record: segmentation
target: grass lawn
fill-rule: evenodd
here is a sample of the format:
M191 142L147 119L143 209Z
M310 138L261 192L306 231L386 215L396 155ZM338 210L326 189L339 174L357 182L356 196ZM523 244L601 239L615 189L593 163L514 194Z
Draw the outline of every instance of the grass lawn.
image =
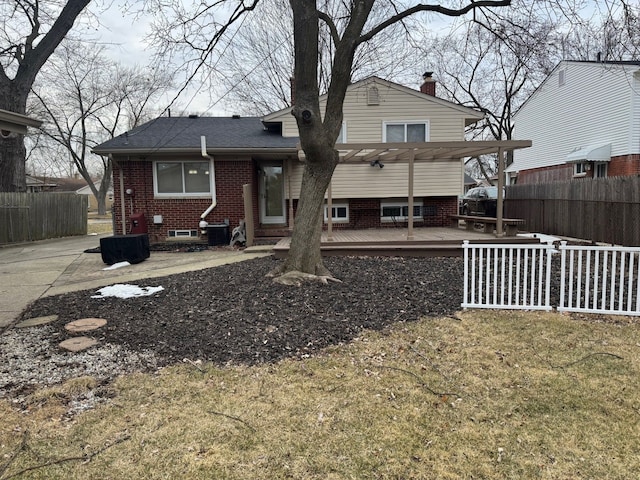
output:
M96 386L91 378L76 379L64 385L32 393L28 411L19 411L13 403L0 400L0 480L30 468L18 478L50 479L420 479L640 479L640 324L621 317L620 323L598 323L555 313L543 313L477 310L460 313L457 318L426 319L417 323L401 324L386 332L367 332L351 344L330 348L317 357L254 367L230 366L223 368L185 363L154 374L122 377L112 386L113 398L107 403L69 419L65 409L74 392Z

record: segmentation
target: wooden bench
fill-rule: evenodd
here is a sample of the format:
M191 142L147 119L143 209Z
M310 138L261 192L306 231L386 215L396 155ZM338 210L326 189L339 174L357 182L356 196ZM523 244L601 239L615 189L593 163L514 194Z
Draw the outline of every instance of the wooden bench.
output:
M476 216L468 215L450 215L451 221L451 226L455 228L459 228L459 220L465 220L466 230L473 230L475 225L479 223L483 225L483 231L486 233L493 233L497 224L497 218L493 217ZM525 222L523 219L516 219L502 218L503 226L506 236L516 236L519 226L523 226Z

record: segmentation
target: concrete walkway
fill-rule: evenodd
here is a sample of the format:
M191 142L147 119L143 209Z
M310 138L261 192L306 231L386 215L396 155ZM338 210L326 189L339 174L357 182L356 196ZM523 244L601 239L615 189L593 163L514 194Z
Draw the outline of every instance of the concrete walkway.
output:
M229 263L270 255L272 247L253 247L242 251L221 249L198 252L151 252L151 257L141 263L112 270L102 270L109 266L104 264L99 253L84 253L85 250L98 247L101 236L83 236L48 240L0 248L0 328L10 325L29 304L41 297L88 289L94 289L117 283L126 283L138 280L213 267Z

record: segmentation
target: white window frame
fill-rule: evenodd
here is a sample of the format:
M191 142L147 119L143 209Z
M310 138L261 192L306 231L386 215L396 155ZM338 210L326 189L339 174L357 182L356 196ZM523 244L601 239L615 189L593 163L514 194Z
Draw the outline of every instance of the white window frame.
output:
M349 207L348 203L333 203L332 201L332 223L349 223ZM346 208L346 217L342 217L334 216L333 214L338 212L334 210L339 208ZM328 223L328 206L325 202L323 210L323 215L324 223Z
M402 215L398 216L383 216L383 212L385 207L398 207L402 208L406 207L408 211L408 201L394 201L390 202L381 202L380 207L380 218L382 223L402 221L408 221L408 215L406 216ZM413 206L422 209L423 203L421 200L414 200ZM415 215L414 213L413 219L418 220L422 219L422 215Z
M182 192L163 193L158 191L157 166L162 163L180 163L182 167L181 171L184 172L184 163L206 163L206 160L198 159L185 160L166 159L162 160L152 161L154 196L160 198L211 198L215 199L216 194L213 171L213 166L211 161L209 161L209 192L194 192L188 193L184 192L185 188L185 180L183 174L182 183Z
M574 177L582 177L587 175L588 168L588 164L585 162L574 163Z
M425 137L424 142L428 142L430 137L430 120L390 120L388 121L383 121L382 130L382 134L383 142L386 143L388 142L387 137L387 127L393 125L404 125L404 143L407 143L407 125L425 125Z
M594 178L606 178L608 175L608 164L607 162L603 162L601 163L596 163L593 165L594 171ZM599 170L603 170L603 175L599 175Z

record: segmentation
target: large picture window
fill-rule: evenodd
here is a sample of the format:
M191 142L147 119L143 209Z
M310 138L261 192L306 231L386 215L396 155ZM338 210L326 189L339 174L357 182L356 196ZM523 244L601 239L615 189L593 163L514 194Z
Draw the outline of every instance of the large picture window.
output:
M384 122L383 141L389 143L416 142L427 142L429 137L428 121L416 121L414 122Z
M210 195L212 190L210 170L211 166L209 161L164 161L154 163L154 187L156 196L197 196Z

